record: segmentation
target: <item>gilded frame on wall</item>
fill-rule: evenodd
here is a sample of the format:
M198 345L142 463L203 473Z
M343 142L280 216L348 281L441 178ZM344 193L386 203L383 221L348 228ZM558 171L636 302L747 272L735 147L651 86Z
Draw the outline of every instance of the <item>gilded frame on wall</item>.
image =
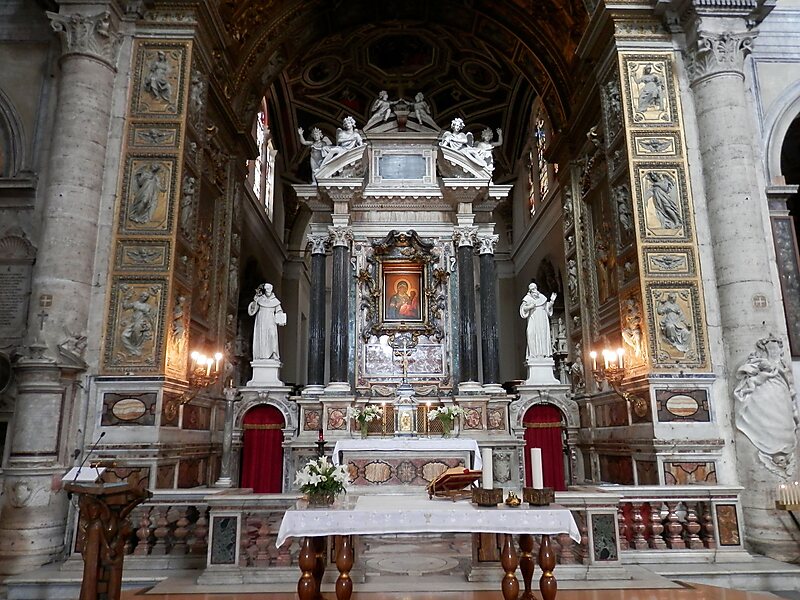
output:
M414 324L423 324L427 319L427 304L425 294L425 266L422 262L406 261L390 261L381 264L381 304L380 311L382 326L397 325L399 329L413 328Z

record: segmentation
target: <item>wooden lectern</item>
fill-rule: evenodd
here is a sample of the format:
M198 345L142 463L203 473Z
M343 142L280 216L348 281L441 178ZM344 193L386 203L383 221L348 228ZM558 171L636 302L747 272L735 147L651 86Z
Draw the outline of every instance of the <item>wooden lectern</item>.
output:
M152 496L151 492L138 486L134 486L126 482L106 483L92 483L73 481L66 481L63 488L70 493L79 495L79 505L80 511L77 546L84 560L84 568L79 600L119 600L121 593L122 574L125 542L133 531L127 516L135 507Z

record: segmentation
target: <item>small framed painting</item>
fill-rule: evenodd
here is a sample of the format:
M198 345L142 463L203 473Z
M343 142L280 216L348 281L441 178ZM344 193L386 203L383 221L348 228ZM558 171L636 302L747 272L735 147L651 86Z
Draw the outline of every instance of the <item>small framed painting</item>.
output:
M382 302L381 313L384 324L417 323L423 323L425 319L424 270L424 264L415 262L396 261L382 263Z

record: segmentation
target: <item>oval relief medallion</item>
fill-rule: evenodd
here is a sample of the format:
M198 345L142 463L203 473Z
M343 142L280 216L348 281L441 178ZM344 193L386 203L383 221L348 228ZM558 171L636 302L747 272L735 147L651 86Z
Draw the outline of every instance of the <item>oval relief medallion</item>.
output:
M675 416L684 418L693 416L699 409L699 403L693 397L678 394L671 397L667 400L665 406L668 411Z
M147 411L146 405L140 400L136 398L125 398L115 403L111 409L112 414L118 419L124 421L134 421L142 417Z

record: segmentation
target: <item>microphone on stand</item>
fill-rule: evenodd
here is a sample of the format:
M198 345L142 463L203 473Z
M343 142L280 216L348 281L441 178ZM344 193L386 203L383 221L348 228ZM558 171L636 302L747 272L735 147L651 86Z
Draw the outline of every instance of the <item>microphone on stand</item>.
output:
M73 479L73 483L77 480L83 467L90 456L96 449L103 437L104 437L106 433L104 430L85 455L83 459L79 465L77 470Z

